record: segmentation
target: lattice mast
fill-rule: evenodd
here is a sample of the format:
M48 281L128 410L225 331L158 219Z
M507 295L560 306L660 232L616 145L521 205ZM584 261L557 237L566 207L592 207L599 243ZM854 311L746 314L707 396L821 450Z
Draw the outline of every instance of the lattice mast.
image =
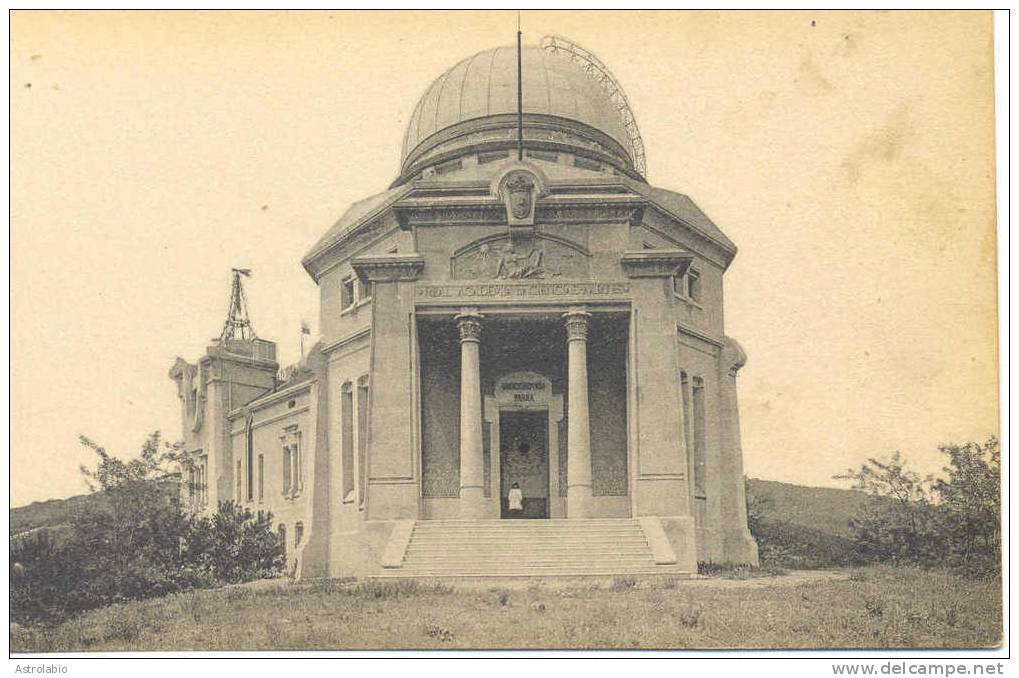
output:
M229 340L243 340L250 341L255 339L256 335L249 318L245 293L242 284L241 277L251 277L251 270L243 268L232 268L232 282L228 314L219 340L221 344Z
M633 160L635 169L641 176L646 178L646 161L644 144L633 113L627 98L621 86L608 69L594 54L579 45L559 36L550 35L542 38L540 43L542 48L552 53L562 54L582 66L606 91L619 113L633 149Z

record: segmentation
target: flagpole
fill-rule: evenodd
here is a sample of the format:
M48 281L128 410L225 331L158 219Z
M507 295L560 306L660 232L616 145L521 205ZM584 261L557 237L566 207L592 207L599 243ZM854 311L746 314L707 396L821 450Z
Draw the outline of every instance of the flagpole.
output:
M522 88L522 32L520 29L520 16L518 11L517 51L517 83L518 87L517 96L517 110L518 162L523 160L523 131Z

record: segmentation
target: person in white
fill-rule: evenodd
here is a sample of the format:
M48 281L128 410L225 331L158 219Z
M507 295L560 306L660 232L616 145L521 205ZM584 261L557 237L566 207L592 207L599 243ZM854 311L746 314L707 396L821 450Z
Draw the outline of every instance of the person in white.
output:
M519 486L519 484L514 482L511 487L508 493L508 508L511 514L521 514L523 511L523 494Z

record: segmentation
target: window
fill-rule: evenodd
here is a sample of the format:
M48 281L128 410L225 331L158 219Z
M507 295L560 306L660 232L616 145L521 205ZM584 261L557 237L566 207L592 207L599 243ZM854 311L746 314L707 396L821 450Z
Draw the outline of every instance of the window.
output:
M292 462L290 457L291 453L289 446L284 445L282 449L282 463L283 487L282 492L284 496L289 496L291 484L291 474Z
M696 497L706 497L706 456L705 423L705 407L703 379L694 376L692 392L694 459L694 492Z
M371 283L366 284L358 278L357 285L357 303L365 302L371 299L372 294L371 291Z
M696 302L700 302L701 295L700 274L695 270L691 269L687 273L686 277L687 281L687 288L686 293L688 298Z
M354 442L353 423L353 388L351 383L347 382L341 388L341 477L342 491L341 500L346 501L353 501L353 496L355 484L354 475L354 451L353 446Z
M508 151L493 151L489 152L482 152L478 154L478 164L480 165L489 163L509 157Z
M695 474L693 431L693 425L691 409L691 402L690 381L689 377L685 371L680 371L680 378L683 436L687 456L688 466L688 478L692 480Z
M355 302L356 289L354 276L349 276L341 281L341 309L344 310L351 308Z
M699 272L693 269L689 269L683 276L675 276L673 279L674 292L676 296L698 303L701 301L701 285Z
M262 502L264 498L264 455L260 454L258 456L258 501Z
M358 420L357 425L357 440L358 454L357 458L358 470L358 489L359 503L362 507L365 501L367 473L367 454L369 385L367 376L363 376L358 380L357 393Z
M287 552L286 529L285 524L280 524L278 527L278 538L282 548L284 556L286 556Z
M283 495L287 498L295 498L303 488L302 476L301 459L300 434L294 425L286 429L281 437L283 472Z
M196 469L196 483L195 487L196 497L196 506L203 509L207 504L208 500L207 473L207 455L204 455L199 451Z
M304 529L303 522L297 522L295 525L295 529L294 544L295 548L301 544L303 537L303 533Z
M455 171L462 169L462 161L459 159L455 159L435 166L434 171L436 175L440 175Z
M249 503L253 500L254 490L254 464L253 435L252 419L250 416L247 421L246 440L246 462L247 468L246 479L247 489L246 498Z
M526 153L527 157L552 162L558 162L558 153L536 150L528 150Z

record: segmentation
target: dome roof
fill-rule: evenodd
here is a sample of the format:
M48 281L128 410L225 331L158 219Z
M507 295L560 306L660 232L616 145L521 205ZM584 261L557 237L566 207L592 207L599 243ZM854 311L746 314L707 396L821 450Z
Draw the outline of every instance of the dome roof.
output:
M500 115L517 113L517 55L515 46L504 46L483 51L459 62L435 80L420 99L410 119L405 136L401 161L403 167L434 134L466 121ZM535 114L577 121L598 130L619 144L633 162L634 148L619 105L613 98L613 91L602 84L603 73L561 51L548 50L538 46L524 46L522 52L522 106L524 114Z

